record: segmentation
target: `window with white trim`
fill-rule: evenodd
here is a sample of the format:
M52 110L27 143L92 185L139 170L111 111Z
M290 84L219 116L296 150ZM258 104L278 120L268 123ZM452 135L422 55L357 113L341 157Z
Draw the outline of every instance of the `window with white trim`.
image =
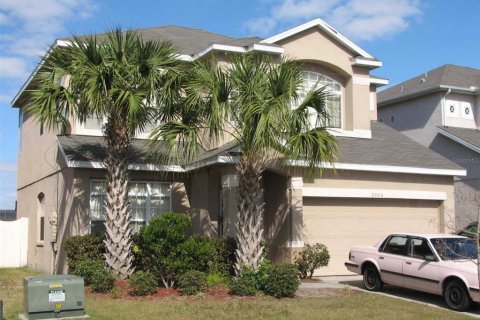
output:
M171 210L171 184L167 182L140 182L134 181L129 183L129 195L132 225L134 232L138 232L140 228L155 216L159 216L165 212ZM104 224L105 219L104 204L104 199L106 191L106 187L104 181L96 180L92 180L90 184L90 233L104 233L105 229Z
M91 130L102 130L102 129L104 122L104 118L102 117L98 117L94 115L93 115L86 118L84 123L83 124L84 129Z
M309 92L316 84L318 88L325 86L327 87L329 95L326 106L328 117L327 119L317 114L317 112L313 109L309 109L310 117L310 122L313 127L326 126L324 127L338 128L342 128L342 87L340 83L325 75L316 72L308 71L303 71L302 74L304 81L304 87L299 98L299 104L305 97L307 92Z

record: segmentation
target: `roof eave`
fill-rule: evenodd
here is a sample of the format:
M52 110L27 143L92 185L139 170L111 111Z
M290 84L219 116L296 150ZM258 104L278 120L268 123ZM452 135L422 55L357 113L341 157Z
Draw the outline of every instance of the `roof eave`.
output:
M37 73L43 65L43 64L45 60L52 51L52 50L58 46L67 46L71 44L71 42L70 41L62 40L57 39L49 48L40 62L31 73L20 89L16 94L12 100L10 105L14 108L18 108L18 102L20 98L25 90L30 84Z
M480 147L474 145L462 139L451 133L446 131L439 127L436 127L436 129L439 133L448 138L462 145L467 148L472 150L480 154Z
M466 176L466 170L458 169L436 168L409 167L386 165L363 164L349 163L344 163L340 162L332 163L323 162L319 164L319 167L326 169L345 170L360 171L383 172L399 173L412 174L435 175L448 176ZM308 162L301 160L290 160L286 162L291 166L304 167L308 166Z
M443 85L440 85L433 87L399 96L382 101L378 101L378 106L381 107L386 106L393 103L411 99L419 96L435 92L439 92L451 90L452 92L459 93L474 95L478 94L479 90L477 89L462 87Z
M369 69L374 69L380 67L382 67L383 63L381 61L374 59L365 59L362 57L356 57L352 59L352 66L356 66L365 67Z

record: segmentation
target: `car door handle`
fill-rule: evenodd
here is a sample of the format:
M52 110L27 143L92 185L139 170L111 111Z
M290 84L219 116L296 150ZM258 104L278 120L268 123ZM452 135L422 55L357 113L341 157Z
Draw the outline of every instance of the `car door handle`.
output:
M408 264L406 265L411 265L412 263L408 261L404 263Z
M384 258L385 257L381 256L378 258L383 260Z

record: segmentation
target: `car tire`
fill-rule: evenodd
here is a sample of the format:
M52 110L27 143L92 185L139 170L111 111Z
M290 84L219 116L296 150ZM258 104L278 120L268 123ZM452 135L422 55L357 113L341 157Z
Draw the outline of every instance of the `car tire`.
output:
M370 291L380 291L383 287L383 282L381 278L379 273L375 267L371 265L367 265L363 273L363 282L366 289Z
M457 280L451 280L446 284L444 292L444 297L445 301L450 309L457 311L465 311L470 307L472 302L468 292L465 286L461 281Z

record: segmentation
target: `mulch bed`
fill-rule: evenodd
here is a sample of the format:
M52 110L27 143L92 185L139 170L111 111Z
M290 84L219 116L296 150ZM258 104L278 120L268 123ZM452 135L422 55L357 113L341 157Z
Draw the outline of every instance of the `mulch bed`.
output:
M229 290L227 286L219 286L209 289L206 293L195 296L182 296L177 289L169 288L158 288L155 294L147 296L133 296L129 294L130 289L127 281L123 280L116 280L115 284L115 288L119 288L114 294L110 293L105 294L92 292L91 288L87 286L86 293L95 298L100 297L112 299L120 299L140 301L157 301L175 297L182 300L196 300L201 299L211 301L223 301L239 299L248 300L256 299L256 297L238 297L229 294Z
M156 301L174 298L178 300L187 301L194 301L199 300L214 301L247 300L254 300L259 298L255 296L245 297L240 297L229 294L229 290L227 286L223 285L211 288L205 293L194 296L182 296L178 289L168 288L158 288L156 293L148 296L133 296L129 294L130 290L128 282L124 280L116 280L115 285L116 291L114 294L110 293L105 294L92 292L91 288L87 286L86 290L89 295L95 298L100 297L111 299L119 299L139 301ZM328 288L310 288L308 289L298 289L296 296L297 298L324 297L341 296L351 294L357 294L356 290L352 290ZM302 283L310 283L321 282L319 279L303 279Z

